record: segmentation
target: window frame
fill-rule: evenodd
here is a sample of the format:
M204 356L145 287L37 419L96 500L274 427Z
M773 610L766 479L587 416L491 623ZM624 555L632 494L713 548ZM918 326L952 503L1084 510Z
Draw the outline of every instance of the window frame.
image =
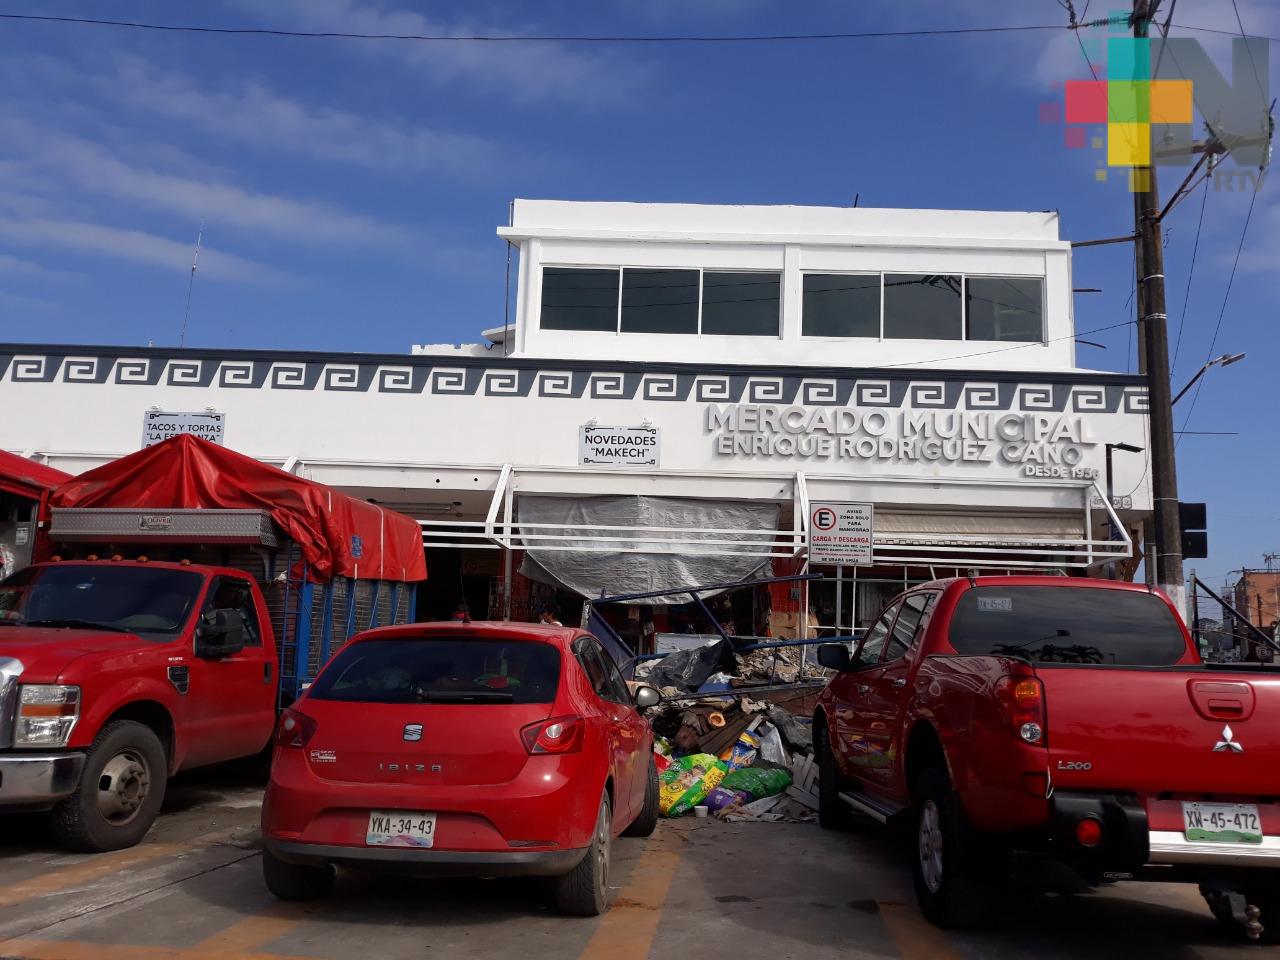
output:
M685 264L620 264L616 265L574 264L559 262L546 262L539 265L539 281L537 293L537 330L555 334L592 335L627 337L675 337L688 338L780 340L784 338L785 283L786 269L728 268L693 266ZM692 333L658 333L643 331L631 331L622 329L623 298L626 272L630 270L696 272L698 278L697 291L697 329ZM778 283L778 304L775 333L770 334L736 334L704 333L703 328L705 277L706 272L726 274L776 275ZM616 271L618 276L618 289L613 330L578 330L544 326L542 309L545 284L545 272L549 270Z
M1042 275L992 274L981 273L971 274L963 273L962 298L963 330L965 342L986 343L1030 344L1047 342L1046 277ZM968 288L970 279L991 280L1035 280L1039 282L1040 292L1039 316L1040 328L1040 338L1032 340L1000 340L974 339L969 336L970 328L970 320L968 312L969 293Z
M595 695L603 701L617 705L631 705L630 693L615 663L595 637L584 635L577 638L572 645L572 651ZM588 656L595 656L604 672L603 682L606 688L615 687L614 693L623 699L616 699L597 689L584 660Z
M882 660L904 601L903 597L899 596L890 601L881 613L860 639L852 654L852 661L856 665L856 671L879 666ZM861 662L861 654L876 627L889 617L883 645L876 659L865 663Z
M217 609L240 609L238 608L216 608L211 606L224 581L239 585L248 592L249 600L248 607L252 620L246 620L245 626L247 635L245 641L245 648L259 648L263 646L263 636L261 618L254 598L253 581L247 577L228 574L218 574L210 580L197 614L197 622L209 611Z
M897 662L909 656L916 646L928 625L940 594L934 589L924 591L915 591L904 596L899 610L899 614L890 630L880 662L885 665ZM916 597L924 597L925 601L909 641L900 654L890 658L890 650L894 643L896 628L903 612L907 607L911 599Z
M799 339L806 341L837 343L856 341L916 340L929 338L886 337L885 325L886 303L886 288L885 277L889 275L925 275L954 276L960 278L961 326L959 340L935 341L941 342L990 343L1048 343L1047 315L1046 274L987 273L960 271L941 272L936 274L906 273L902 271L864 270L800 269L799 273L800 305ZM878 337L848 337L804 334L804 278L811 275L820 276L879 276L880 284ZM1022 341L1000 341L969 338L968 285L971 279L994 280L1037 280L1040 287L1040 318L1041 334L1039 339Z

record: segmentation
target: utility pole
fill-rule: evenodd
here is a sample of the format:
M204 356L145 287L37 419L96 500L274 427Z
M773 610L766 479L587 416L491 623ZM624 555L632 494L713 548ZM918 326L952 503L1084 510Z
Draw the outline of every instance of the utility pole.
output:
M1167 320L1162 235L1156 169L1149 157L1149 166L1133 168L1135 195L1136 232L1141 270L1138 320L1145 351L1149 414L1151 466L1154 490L1153 539L1155 559L1155 584L1167 592L1180 610L1184 608L1185 590L1178 499L1167 331ZM1145 40L1159 0L1133 0L1132 30L1135 38Z

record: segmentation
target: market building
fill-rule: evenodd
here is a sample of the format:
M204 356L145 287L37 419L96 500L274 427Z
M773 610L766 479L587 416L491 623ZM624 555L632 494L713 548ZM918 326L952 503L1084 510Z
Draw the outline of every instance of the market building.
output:
M884 598L907 583L975 568L1100 573L1113 560L1127 572L1151 505L1145 385L1140 377L1082 369L1077 365L1069 243L1059 238L1058 214L994 212L516 201L501 235L519 251L511 322L486 329L479 344L416 346L405 355L11 344L0 346L0 448L76 474L178 429L193 429L238 451L409 514L422 522L430 576L418 609L426 616L447 616L462 601L477 615L531 619L543 605L573 617L575 598L740 580L764 573L820 572L823 581L740 592L724 615L739 633L841 633L866 625ZM679 629L670 610L656 609L659 630Z

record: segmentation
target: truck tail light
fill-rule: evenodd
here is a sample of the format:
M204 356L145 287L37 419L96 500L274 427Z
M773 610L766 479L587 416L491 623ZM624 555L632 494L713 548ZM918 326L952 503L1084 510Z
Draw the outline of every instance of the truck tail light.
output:
M529 754L565 754L580 751L584 740L585 723L580 716L565 716L546 720L524 727L521 731L521 736Z
M298 748L305 747L317 730L318 726L315 720L304 714L292 708L288 708L281 714L276 733L275 741L278 746Z
M1089 816L1078 821L1075 828L1076 841L1083 847L1096 847L1102 842L1103 834L1103 824L1095 817Z
M1037 678L1021 676L1006 676L997 681L996 693L1011 727L1024 742L1041 746L1047 744L1047 726L1045 714L1045 701L1043 684Z

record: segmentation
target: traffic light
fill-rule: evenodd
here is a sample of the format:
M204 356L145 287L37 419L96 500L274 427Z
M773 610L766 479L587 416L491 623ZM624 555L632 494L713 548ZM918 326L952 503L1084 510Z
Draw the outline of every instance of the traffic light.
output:
M1181 530L1182 552L1184 559L1199 559L1208 557L1207 523L1207 513L1206 504L1202 502L1194 503L1179 502L1179 518Z

